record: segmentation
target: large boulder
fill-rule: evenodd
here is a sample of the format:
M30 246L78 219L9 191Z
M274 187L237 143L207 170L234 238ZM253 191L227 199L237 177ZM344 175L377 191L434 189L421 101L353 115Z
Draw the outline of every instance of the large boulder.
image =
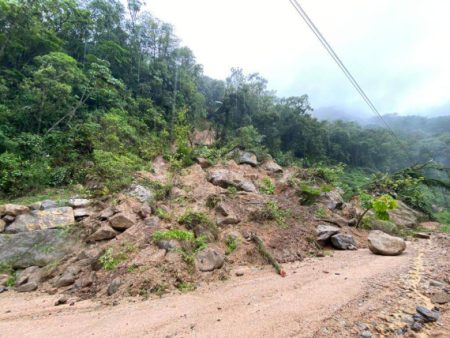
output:
M318 201L324 204L331 210L337 209L341 209L344 205L344 201L342 197L343 192L341 189L337 188L328 192L322 192Z
M76 242L72 240L63 232L59 229L47 229L28 232L24 232L16 234L4 234L0 235L0 262L11 265L15 268L26 268L32 266L43 266L56 261L64 257L65 255L78 249Z
M418 225L418 223L426 219L426 216L420 212L413 209L408 206L402 201L398 201L397 208L393 209L394 210L389 211L389 219L398 226L412 228Z
M116 231L111 227L107 224L102 224L99 229L98 229L91 235L87 238L87 242L93 242L98 241L109 240L116 237L119 233Z
M22 205L10 204L0 205L0 216L8 215L14 217L23 214L27 213L31 210L26 206Z
M378 230L374 230L369 233L368 240L369 249L375 254L389 256L393 256L401 254L406 248L406 243L403 239L389 235L383 232Z
M283 171L282 167L275 162L274 160L270 159L263 163L261 167L269 173L273 174L278 173L282 173Z
M74 208L83 208L88 206L92 203L91 202L89 199L79 198L70 198L68 202L69 206L73 207Z
M257 158L255 154L249 152L243 151L239 151L237 155L237 162L240 164L248 164L252 166L257 166L258 164Z
M72 207L62 207L60 208L54 208L43 210L34 210L27 214L21 214L16 217L14 222L9 225L6 229L5 233L16 233L35 230L41 230L54 228L67 226L75 223L74 213Z
M133 213L124 211L116 214L109 219L111 225L114 229L123 231L129 228L135 224L136 222L136 217Z
M353 236L344 234L336 234L331 237L331 242L334 248L341 250L356 250L357 246Z
M340 230L338 227L324 224L321 224L317 226L316 230L317 240L320 241L326 241L334 235L338 234Z
M216 269L220 269L224 263L224 255L215 250L211 248L207 248L197 254L196 263L197 268L202 272L207 272L212 271Z
M208 181L215 185L219 186L223 188L228 188L229 186L233 186L240 190L248 192L256 192L256 188L252 182L244 178L241 174L225 169L216 169L210 171L208 175Z

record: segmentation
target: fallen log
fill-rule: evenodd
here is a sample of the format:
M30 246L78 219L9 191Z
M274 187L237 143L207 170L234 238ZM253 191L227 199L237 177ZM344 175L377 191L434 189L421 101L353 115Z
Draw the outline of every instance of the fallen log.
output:
M261 255L274 267L277 272L281 277L285 277L286 276L286 272L284 270L274 257L268 252L266 247L261 239L254 233L251 234L251 239L256 245Z

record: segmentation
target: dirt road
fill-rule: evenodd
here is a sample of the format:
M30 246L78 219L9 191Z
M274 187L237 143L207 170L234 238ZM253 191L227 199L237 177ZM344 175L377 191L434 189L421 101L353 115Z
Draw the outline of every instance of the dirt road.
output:
M365 250L337 252L331 257L308 259L302 262L286 265L287 277L282 279L269 268L262 270L247 268L243 277L234 277L224 282L202 286L193 292L181 295L169 295L162 298L136 302L124 301L116 306L104 306L88 301L78 302L74 306L64 305L56 308L53 304L57 296L28 295L9 292L0 295L0 337L216 337L313 337L334 336L332 319L344 311L356 320L367 308L373 298L373 302L380 302L380 292L369 294L376 287L393 285L417 267L417 260L421 253L423 244L408 244L408 250L401 256L391 257L376 256ZM354 332L343 330L338 336L355 336Z

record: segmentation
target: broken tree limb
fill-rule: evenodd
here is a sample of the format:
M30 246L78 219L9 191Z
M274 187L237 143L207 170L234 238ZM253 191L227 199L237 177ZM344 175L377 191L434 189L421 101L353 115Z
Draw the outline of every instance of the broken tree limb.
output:
M256 245L260 253L275 269L280 276L285 277L286 273L282 268L275 258L268 252L266 247L261 239L254 233L251 234L251 239Z

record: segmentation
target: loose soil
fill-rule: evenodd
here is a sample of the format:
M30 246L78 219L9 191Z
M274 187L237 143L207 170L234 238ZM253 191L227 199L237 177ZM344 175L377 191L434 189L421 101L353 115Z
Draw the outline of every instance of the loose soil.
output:
M115 306L106 305L94 300L86 300L56 307L54 303L61 295L19 294L12 291L0 294L0 337L358 337L363 329L369 329L374 337L395 337L405 325L406 321L417 305L432 306L429 296L435 291L428 283L432 279L441 281L448 286L449 281L450 239L449 235L433 235L432 240L417 240L408 243L408 247L403 255L392 257L375 256L366 249L355 251L335 251L332 256L320 258L306 258L300 262L288 263L284 265L288 277L282 278L268 266L262 269L251 267L234 267L230 279L201 285L195 291L184 294L173 292L162 297L145 301L132 298L124 298ZM420 335L407 331L405 337L450 337L449 305L439 305L441 317L437 323L427 325ZM241 278L234 275L236 270L245 273Z

